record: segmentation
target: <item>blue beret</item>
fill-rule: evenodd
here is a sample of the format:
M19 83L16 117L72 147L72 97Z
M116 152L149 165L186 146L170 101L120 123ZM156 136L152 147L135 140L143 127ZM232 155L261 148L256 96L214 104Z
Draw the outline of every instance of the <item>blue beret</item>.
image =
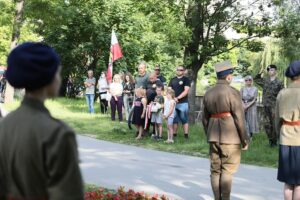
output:
M299 76L300 74L300 61L293 61L286 70L285 75L287 77L292 78L296 76Z
M7 68L6 77L8 81L13 87L18 88L24 88L30 90L35 90L43 87L47 85L52 82L60 64L60 59L58 55L54 50L54 49L47 45L42 43L30 42L26 42L21 44L11 51L8 57L7 62L8 67Z

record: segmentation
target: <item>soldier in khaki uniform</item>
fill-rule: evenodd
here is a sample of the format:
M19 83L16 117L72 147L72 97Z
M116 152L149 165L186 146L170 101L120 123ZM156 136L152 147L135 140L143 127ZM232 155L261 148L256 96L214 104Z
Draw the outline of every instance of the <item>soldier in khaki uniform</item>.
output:
M7 80L14 88L25 88L26 93L20 107L3 118L0 123L0 200L6 200L10 199L19 200L84 200L82 179L78 164L78 154L74 131L61 121L52 117L44 104L45 99L57 96L60 86L61 81L60 74L60 60L58 56L52 48L42 43L24 43L13 49L8 58Z
M244 114L241 97L239 91L233 88L229 85L232 80L233 69L229 61L224 61L224 62L216 64L215 68L217 73L218 80L217 84L206 92L203 102L203 118L202 120L206 135L210 146L211 178L211 183L215 199L216 200L229 200L230 196L232 180L232 174L236 172L240 163L241 155L241 146L244 151L248 148L248 137L246 133Z
M275 113L276 98L281 89L285 88L284 87L283 83L277 77L277 69L276 65L269 65L267 68L268 73L268 77L266 78L262 78L260 73L254 79L255 82L263 88L263 98L262 102L264 106L264 115L265 121L264 128L269 140L269 143L271 147L275 147L277 144L277 140L278 136L276 134L274 125Z

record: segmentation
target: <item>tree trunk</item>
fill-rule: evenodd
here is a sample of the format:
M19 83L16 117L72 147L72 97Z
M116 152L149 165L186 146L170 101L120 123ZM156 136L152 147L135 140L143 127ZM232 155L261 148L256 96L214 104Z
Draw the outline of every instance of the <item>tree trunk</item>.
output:
M195 102L196 96L196 89L197 77L196 75L191 77L190 78L191 82L191 86L189 92L189 122L190 124L194 124L195 122L195 118L196 104L196 100Z
M196 115L197 113L195 112L197 107L196 106L196 95L197 81L197 77L198 73L201 68L203 64L203 62L198 60L194 62L193 63L190 67L189 65L189 73L186 75L189 77L191 84L191 86L189 92L189 122L190 124L194 124L195 123Z
M16 0L16 10L14 19L12 37L11 44L10 48L11 50L16 47L20 36L20 30L22 23L23 12L24 8L24 4L25 0ZM5 93L5 103L8 103L13 102L14 98L14 88L7 82Z

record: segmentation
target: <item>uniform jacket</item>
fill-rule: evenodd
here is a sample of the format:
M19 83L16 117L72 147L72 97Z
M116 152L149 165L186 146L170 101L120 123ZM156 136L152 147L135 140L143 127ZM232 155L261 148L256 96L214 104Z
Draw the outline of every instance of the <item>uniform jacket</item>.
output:
M300 120L300 84L298 83L293 83L287 88L282 90L278 95L276 103L275 116L275 129L278 136L280 136L280 144L284 145L295 146L300 146L300 126L296 126L282 125L283 120L291 122Z
M203 102L203 115L202 122L207 136L208 142L216 142L226 144L241 144L244 146L247 144L248 138L245 127L244 111L242 106L242 102L239 91L231 87L226 80L218 80L217 84L206 92ZM224 113L225 112L230 112L232 116L221 118L211 118L212 114Z
M0 199L4 199L8 198L15 199L26 199L68 200L83 200L83 185L78 163L78 157L77 146L74 132L66 125L62 122L51 117L43 103L37 100L25 97L21 105L16 111L12 112L0 121Z
M258 76L254 78L254 81L263 88L263 95L262 102L264 106L267 106L275 108L276 100L276 98L281 89L285 88L284 87L283 83L277 77L275 80L271 81L272 80L268 77L266 78L262 78Z

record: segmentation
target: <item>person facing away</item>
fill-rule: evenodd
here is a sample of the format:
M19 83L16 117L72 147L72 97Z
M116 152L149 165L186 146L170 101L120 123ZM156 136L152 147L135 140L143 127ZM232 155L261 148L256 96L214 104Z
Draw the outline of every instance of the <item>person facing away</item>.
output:
M256 87L254 86L253 85L253 80L252 76L249 75L245 77L245 86L241 88L240 93L242 98L244 111L245 111L245 116L247 132L250 137L251 139L253 135L253 134L258 132L257 111L256 103L258 94L258 91Z
M211 184L215 200L229 200L231 191L232 180L232 176L237 170L240 163L241 155L241 146L245 151L248 147L248 137L246 133L244 115L244 111L239 91L229 86L233 78L233 68L228 60L215 65L218 80L215 86L206 91L203 101L203 116L202 121L209 145L210 151L210 158Z
M147 82L146 91L147 100L148 104L149 104L154 101L156 94L157 96L156 92L156 88L159 87L164 87L163 83L158 79L156 74L157 73L153 72L149 74L149 78Z
M152 106L156 106L158 109L154 112L151 113L151 123L153 123L155 127L155 134L154 139L158 140L162 140L163 126L162 121L163 123L163 111L164 103L163 90L163 86L157 86L156 89L156 95L154 100L152 104Z
M286 70L285 76L291 79L291 84L286 88L280 91L277 97L275 112L275 128L278 136L280 136L279 144L279 155L278 170L277 179L281 182L285 183L284 186L284 200L296 200L300 199L300 172L299 168L300 164L300 61L293 61Z
M123 97L124 107L125 111L126 121L128 120L133 100L134 90L135 86L134 81L131 74L129 72L125 74L124 82Z
M119 121L121 122L123 119L122 113L123 99L122 95L123 91L123 87L121 77L119 74L115 74L113 78L113 83L111 83L109 87L110 87L109 91L111 95L110 106L111 104L111 117L112 121L115 121L115 113L117 109Z
M138 74L135 78L135 88L141 88L145 89L147 88L147 84L149 77L148 73L146 72L146 68L147 66L145 62L143 61L139 63L138 68Z
M88 76L85 81L84 84L86 88L85 94L86 98L86 101L89 109L89 113L94 113L94 104L95 90L96 80L93 76L93 72L92 70L88 70Z
M185 75L184 77L185 68L182 66L178 66L176 70L176 77L175 77L170 81L169 85L175 92L176 109L174 121L174 128L173 126L174 132L174 137L177 136L178 123L181 121L183 126L184 132L184 136L187 140L188 139L189 129L188 118L189 112L188 99L188 95L190 87L190 81Z
M174 99L175 97L175 93L173 89L169 88L167 88L166 93L166 99L164 107L164 111L163 118L167 121L167 125L168 131L167 130L168 135L168 139L164 142L167 143L174 143L173 136L173 122L175 114L175 110L176 102Z
M265 121L264 125L265 131L268 137L270 147L275 147L277 144L277 137L275 132L274 121L274 115L276 102L276 98L281 89L285 88L284 87L283 83L277 77L277 66L272 64L267 67L268 77L264 78L261 77L261 74L258 74L254 79L254 80L257 84L263 88L263 97L262 102L264 106L264 115Z
M140 88L136 88L138 89L135 89L135 94L136 98L133 104L134 104L133 111L133 115L132 124L134 124L136 126L137 130L137 135L136 140L138 140L142 139L144 125L145 123L146 108L147 104L146 93L145 89Z
M102 113L106 113L107 111L108 103L106 99L107 92L108 88L108 85L106 77L105 72L102 71L100 77L98 81L98 85L97 83L99 93L100 107L100 112Z
M156 65L154 69L155 72L157 77L163 84L163 85L167 85L167 82L165 77L160 73L161 71L160 66L158 65Z
M57 96L61 82L60 72L61 70L59 57L52 48L42 43L26 42L13 49L9 55L7 61L8 66L7 73L7 81L15 88L25 88L25 95L20 107L3 118L0 123L0 199L29 200L40 200L44 199L51 200L84 200L82 179L78 163L79 161L76 141L74 131L60 120L53 118L44 104L45 100Z

